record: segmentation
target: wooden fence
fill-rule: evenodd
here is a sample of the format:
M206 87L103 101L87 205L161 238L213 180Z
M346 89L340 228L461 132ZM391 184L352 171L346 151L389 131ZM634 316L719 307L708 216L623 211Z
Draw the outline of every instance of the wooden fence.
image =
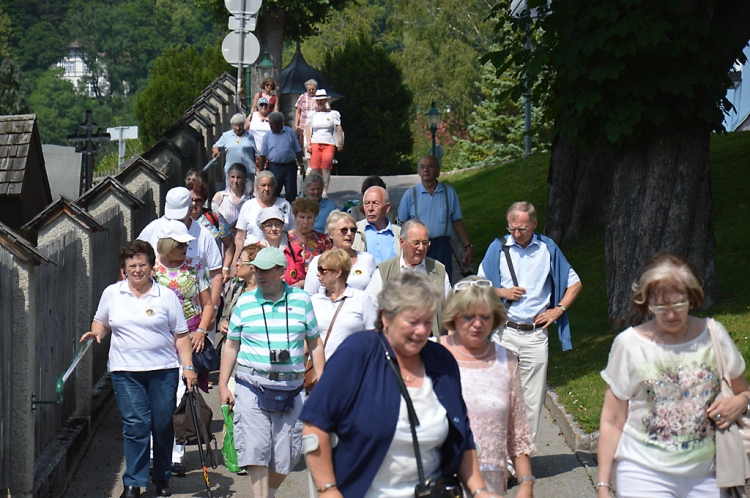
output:
M10 487L11 463L10 444L11 434L12 342L14 305L13 284L14 273L13 268L13 256L8 252L0 249L0 490Z
M93 262L92 289L93 302L92 307L92 313L96 310L101 295L105 288L118 280L119 267L118 260L119 249L127 242L126 231L124 224L124 216L117 206L113 206L97 217L98 221L109 230L96 235L93 245L93 253L95 258ZM93 364L93 382L95 385L107 370L107 361L111 337L109 333L101 343L92 348L94 357Z
M78 344L77 339L82 333L76 329L77 281L81 265L86 263L82 260L82 243L73 232L69 232L38 249L57 264L38 267L35 292L37 309L36 336L36 383L35 390L36 400L54 400L58 397L55 391L57 378L68 368ZM76 408L75 371L65 384L63 404L38 404L35 411L35 457L40 455L54 439L56 434L73 414Z

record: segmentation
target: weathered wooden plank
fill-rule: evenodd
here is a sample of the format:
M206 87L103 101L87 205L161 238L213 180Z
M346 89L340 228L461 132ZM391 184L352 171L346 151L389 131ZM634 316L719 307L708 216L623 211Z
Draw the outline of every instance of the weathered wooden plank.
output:
M11 418L12 357L13 307L14 300L13 287L13 257L10 252L0 248L0 489L10 488L11 462Z

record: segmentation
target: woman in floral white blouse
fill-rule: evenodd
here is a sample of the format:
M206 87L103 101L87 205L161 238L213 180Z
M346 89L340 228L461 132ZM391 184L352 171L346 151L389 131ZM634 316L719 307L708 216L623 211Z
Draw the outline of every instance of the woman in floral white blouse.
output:
M618 497L673 497L678 498L719 497L715 466L715 429L725 429L750 408L750 387L743 377L745 362L724 327L714 320L689 316L689 310L701 308L703 300L702 282L698 271L689 261L672 253L665 252L654 256L645 266L633 287L632 304L639 313L654 315L652 319L640 325L626 329L615 338L606 369L600 373L607 384L598 443L598 495L609 498L612 472L615 466ZM711 333L718 336L735 397L717 398L721 387Z
M211 298L207 270L201 261L186 257L188 244L193 238L188 232L184 222L170 219L163 224L157 245L158 256L153 270L156 281L174 292L181 303L190 336L193 352L201 352L207 339L207 330L214 316L214 308ZM182 463L184 452L184 446L175 444L173 448L171 475L180 476L185 475L185 469ZM198 384L204 391L208 392L208 374L201 374L198 378ZM184 384L179 383L177 393L177 402L181 400L185 390Z

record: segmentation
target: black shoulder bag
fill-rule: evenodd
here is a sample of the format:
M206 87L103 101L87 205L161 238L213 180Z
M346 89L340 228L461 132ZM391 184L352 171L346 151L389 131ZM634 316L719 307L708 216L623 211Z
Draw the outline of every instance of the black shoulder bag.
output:
M390 365L394 373L402 395L406 402L412 437L413 445L417 466L419 482L415 488L415 498L463 498L463 491L460 481L457 476L443 477L425 479L420 450L416 431L419 421L413 407L411 399L402 377L396 361L390 354L381 336L379 338L385 352L386 358Z
M513 283L515 287L519 287L518 281L514 269L510 254L509 246L504 243L502 245L502 250L506 257L506 260ZM512 301L505 300L505 307L508 308L512 305Z

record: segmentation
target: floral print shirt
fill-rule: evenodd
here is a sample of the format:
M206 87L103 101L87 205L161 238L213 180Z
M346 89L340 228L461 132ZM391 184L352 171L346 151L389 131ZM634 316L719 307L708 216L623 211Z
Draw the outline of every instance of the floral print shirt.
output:
M231 228L229 224L222 214L217 211L212 211L212 216L215 215L218 222L218 226L213 223L207 216L205 212L204 212L197 221L203 227L210 231L221 252L222 246L222 239L233 234L232 233Z
M694 339L682 344L670 345L652 341L631 327L617 336L611 350L607 367L601 374L616 397L628 401L628 415L614 458L633 461L646 467L677 476L703 477L712 474L715 456L714 426L705 413L720 391L720 383L715 356L707 328ZM741 375L745 367L744 360L723 326L713 321L719 334L730 377L735 378Z
M308 268L310 263L314 257L332 248L332 244L328 236L320 232L314 230L308 235L306 243L303 243L301 239L296 235L291 233L288 235L289 241L301 247L302 249L302 254L306 268Z
M154 269L154 273L156 281L173 291L179 299L182 306L186 321L201 314L200 292L209 288L208 273L202 261L186 258L182 265L176 268L168 268L157 259Z

